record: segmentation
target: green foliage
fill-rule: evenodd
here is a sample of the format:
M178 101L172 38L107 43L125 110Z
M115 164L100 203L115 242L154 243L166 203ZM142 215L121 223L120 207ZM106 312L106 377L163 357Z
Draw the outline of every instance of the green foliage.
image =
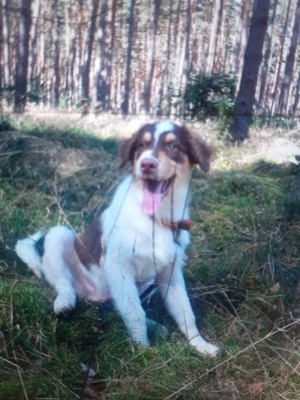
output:
M9 118L2 116L0 116L0 132L10 131L14 130L14 128L13 124Z
M261 113L261 114L254 117L253 118L253 126L259 128L257 129L262 129L262 128L267 126L273 129L293 130L297 128L298 124L297 120L295 118L283 117L274 116L270 116L270 112L264 112L266 113Z
M192 118L201 119L208 117L227 117L231 115L233 109L235 92L236 80L234 76L224 73L214 74L207 76L202 73L191 73L187 86L185 97L186 111L186 115Z

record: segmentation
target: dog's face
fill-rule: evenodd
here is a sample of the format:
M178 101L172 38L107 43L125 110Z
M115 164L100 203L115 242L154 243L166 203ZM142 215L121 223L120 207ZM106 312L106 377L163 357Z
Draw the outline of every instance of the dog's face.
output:
M132 163L134 176L142 182L143 188L143 202L142 207L145 214L150 215L154 214L158 209L162 201L167 195L174 184L186 183L188 181L192 167L197 164L206 172L209 170L210 163L211 149L200 137L193 134L186 128L174 124L168 121L164 121L145 125L135 134L129 139L121 143L120 148L120 153L122 161L121 167L128 161Z

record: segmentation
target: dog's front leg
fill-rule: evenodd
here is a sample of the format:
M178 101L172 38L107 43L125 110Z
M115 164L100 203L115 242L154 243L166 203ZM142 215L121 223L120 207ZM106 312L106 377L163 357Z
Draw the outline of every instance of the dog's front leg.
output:
M180 330L187 338L190 344L197 349L197 351L203 354L214 355L219 349L214 345L207 342L200 334L196 326L195 317L191 307L189 299L187 294L184 280L181 268L177 266L175 266L172 272L164 274L159 280L159 288L163 299L170 313L177 323Z
M115 306L120 314L131 337L134 341L143 345L148 348L149 344L147 333L146 316L141 304L137 287L133 278L130 274L126 274L122 272L121 267L117 265L112 265L113 272L106 274L111 293Z

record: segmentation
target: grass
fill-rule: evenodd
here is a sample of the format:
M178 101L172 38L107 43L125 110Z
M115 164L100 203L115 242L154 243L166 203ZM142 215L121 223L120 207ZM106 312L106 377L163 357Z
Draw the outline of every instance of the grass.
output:
M223 349L215 359L200 356L189 347L157 298L153 298L147 307L149 313L167 326L170 334L167 339L159 337L148 350L133 344L128 337L120 317L113 311L106 314L92 361L92 367L96 375L88 380L84 399L199 399L203 400L232 399L300 399L299 335L300 297L300 166L291 163L278 164L262 160L249 161L260 140L263 144L263 132L253 132L254 139L241 148L229 148L216 137L215 159L211 173L206 177L197 170L192 184L192 242L185 274L189 293L199 326L204 336L221 344ZM84 375L79 364L88 364L93 352L98 315L97 304L79 301L75 312L68 316L57 318L52 311L53 291L43 282L34 277L17 258L13 250L16 240L40 228L60 223L69 224L79 232L109 200L119 176L118 166L112 162L116 157L117 139L102 137L101 133L77 128L58 127L39 122L25 122L2 118L0 133L0 216L0 399L75 399L80 397Z

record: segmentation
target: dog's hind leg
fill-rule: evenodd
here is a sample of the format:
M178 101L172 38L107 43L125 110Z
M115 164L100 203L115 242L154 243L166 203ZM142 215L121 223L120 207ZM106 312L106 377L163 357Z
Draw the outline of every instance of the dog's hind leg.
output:
M66 277L60 277L59 281L55 283L54 287L57 294L57 296L54 302L54 312L57 314L63 313L72 309L75 308L76 302L76 293L73 287L70 283L70 281L69 277L65 276Z
M67 248L73 248L75 234L68 228L63 226L58 226L50 229L46 236L44 246L43 271L45 278L49 284L53 287L56 292L57 296L54 302L54 312L57 314L68 311L74 308L76 303L76 294L70 269L65 254Z

